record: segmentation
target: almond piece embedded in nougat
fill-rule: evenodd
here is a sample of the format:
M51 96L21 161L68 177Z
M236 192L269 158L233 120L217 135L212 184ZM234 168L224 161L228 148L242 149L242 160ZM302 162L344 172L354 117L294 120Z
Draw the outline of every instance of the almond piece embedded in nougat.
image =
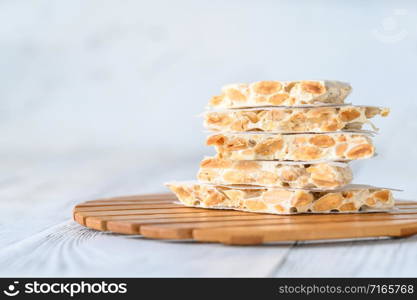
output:
M369 106L322 106L324 107L296 108L283 108L283 107L256 109L234 109L219 111L209 111L204 114L204 126L211 131L232 132L237 132L256 131L290 133L293 132L331 132L343 130L359 130L363 128L365 124L370 124L373 129L376 129L370 121L371 118L377 115L386 116L389 114L389 109Z
M325 162L312 164L307 162L295 163L271 161L252 161L223 159L215 157L206 157L200 164L200 168L197 177L199 181L212 184L221 185L254 185L272 187L311 188L315 188L334 189L349 184L352 180L352 172L348 165L344 163Z
M215 108L232 108L251 107L274 106L293 106L312 105L335 104L343 104L345 99L352 90L350 84L338 81L322 80L323 81L311 80L304 80L300 81L261 81L248 84L244 83L230 84L223 87L221 95L212 97L208 106Z
M337 190L323 190L319 191L304 189L291 189L262 187L232 186L220 186L191 182L167 183L167 185L183 204L187 206L220 209L231 209L243 211L276 214L313 213L324 213L337 212L342 213L366 211L387 211L393 208L394 204L393 196L391 191L387 189L358 185L350 185Z
M235 160L276 160L307 161L330 160L336 161L341 160L353 160L369 158L373 156L375 151L372 141L368 134L356 132L341 132L337 133L309 134L285 134L263 133L221 133L212 135L207 138L206 144L210 146L215 146L219 158Z

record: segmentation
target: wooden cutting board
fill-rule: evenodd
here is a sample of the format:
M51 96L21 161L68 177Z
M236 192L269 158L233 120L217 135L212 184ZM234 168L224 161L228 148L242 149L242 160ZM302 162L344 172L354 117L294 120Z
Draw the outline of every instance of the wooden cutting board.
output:
M111 198L84 202L74 207L73 219L80 224L92 229L132 235L142 235L147 238L173 240L192 240L202 242L214 242L233 245L252 245L272 242L306 240L343 239L374 237L404 237L417 234L417 202L397 201L395 211L387 213L299 215L284 216L242 212L230 210L214 210L186 207L177 203L174 194L151 194Z

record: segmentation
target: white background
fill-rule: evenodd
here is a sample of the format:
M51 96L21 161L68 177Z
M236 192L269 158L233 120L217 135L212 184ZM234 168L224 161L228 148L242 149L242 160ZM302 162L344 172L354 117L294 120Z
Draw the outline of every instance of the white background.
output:
M245 0L215 1L125 1L92 0L86 1L25 1L1 0L0 6L0 152L7 161L18 161L25 156L29 167L40 156L44 157L65 154L66 159L84 152L95 153L117 150L134 152L144 160L164 160L168 169L173 161L185 161L181 177L164 179L187 179L195 175L200 157L213 153L212 149L205 147L202 120L197 117L212 95L219 93L220 87L226 83L255 81L266 79L290 80L297 79L335 79L350 82L355 90L348 100L353 103L388 106L393 110L390 118L374 120L381 131L375 140L379 156L372 160L354 163L355 182L405 189L401 198L415 199L417 192L416 176L417 164L417 118L417 101L415 97L417 86L417 1L249 1ZM142 166L139 159L134 161L140 174ZM161 182L154 182L154 189L162 189ZM138 180L137 192L142 191Z

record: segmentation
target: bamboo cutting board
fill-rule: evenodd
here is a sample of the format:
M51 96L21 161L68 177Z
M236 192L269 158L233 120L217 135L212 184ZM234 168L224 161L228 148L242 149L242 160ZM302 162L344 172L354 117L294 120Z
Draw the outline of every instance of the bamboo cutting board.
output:
M149 194L88 201L75 206L73 213L74 220L80 224L92 229L117 233L135 235L142 235L148 238L174 240L193 240L201 242L214 242L233 245L253 245L272 242L306 240L343 239L374 237L404 237L417 234L417 202L410 202L400 201L396 203L396 211L385 213L346 214L309 214L285 216L252 213L229 210L214 210L186 207L177 203L174 194Z

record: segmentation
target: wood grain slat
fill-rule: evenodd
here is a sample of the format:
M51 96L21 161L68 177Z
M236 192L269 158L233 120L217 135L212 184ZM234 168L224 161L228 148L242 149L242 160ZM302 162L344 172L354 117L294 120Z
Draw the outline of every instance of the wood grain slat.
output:
M171 199L175 200L177 199L174 194L170 193L163 193L159 194L153 194L135 195L125 196L110 198L105 198L94 200L90 200L83 203L105 202L110 202L131 201L139 201L157 199L159 200L164 199Z
M285 225L277 226L260 226L248 228L244 227L220 228L211 229L207 228L197 229L193 232L193 238L198 241L211 242L218 242L226 244L238 244L242 245L251 244L259 244L267 242L272 242L294 240L314 240L337 239L362 238L367 237L396 237L407 236L417 234L417 220L391 220L390 222L382 221L372 221L356 223L348 222L324 223L313 230L308 224Z
M382 215L368 215L367 218L363 218L354 216L340 216L341 218L334 219L333 215L324 215L322 216L313 216L312 218L304 216L300 218L294 218L294 216L283 217L278 219L263 219L251 221L240 220L232 221L220 221L204 222L184 223L179 220L177 223L169 224L166 225L162 224L142 226L140 229L140 233L146 237L160 239L191 239L193 236L193 231L197 229L206 228L222 228L239 226L240 227L247 227L265 225L289 225L310 224L309 229L317 230L322 224L326 224L340 222L354 222L359 223L379 220L383 221L404 220L417 220L417 215L396 215L392 216Z
M119 205L115 205L95 206L79 207L74 211L77 212L89 212L110 211L120 211L131 210L144 209L175 208L182 207L184 206L172 203L147 203L143 204L139 204Z
M134 215L139 214L146 213L150 214L155 212L160 213L168 213L185 212L190 211L191 208L187 208L183 206L175 204L163 207L159 205L145 205L138 209L127 209L129 210L117 209L100 211L94 210L83 211L75 210L73 212L73 219L83 225L85 225L85 218L92 216L102 216L125 215Z
M229 210L225 211L217 210L211 210L208 212L194 212L196 211L181 213L173 213L169 214L165 213L157 214L127 215L117 216L102 216L86 217L86 226L90 228L102 231L107 231L107 223L110 221L129 221L133 222L152 219L155 220L163 219L168 220L172 219L178 221L184 218L197 217L203 217L220 218L224 216L243 216L254 215L250 213Z
M142 204L158 204L171 203L175 203L175 201L171 199L161 200L155 200L147 199L149 200L133 201L128 201L112 202L108 201L102 202L86 203L77 205L74 209L75 211L79 208L86 207L92 207L113 206L131 205Z
M140 215L161 214L165 214L188 213L192 213L196 211L196 208L192 208L183 206L179 206L179 208L172 208L170 209L166 208L162 208L134 210L119 211L89 212L74 212L73 216L74 220L81 224L81 225L85 225L85 220L87 217L100 216L133 216ZM201 211L210 212L210 210L206 209L198 209Z
M415 201L407 201L401 200L403 201L396 200L398 201L395 201L396 206L403 205L412 205L416 206L417 204L417 202Z
M176 197L172 194L149 194L145 195L101 199L85 202L76 206L73 211L74 220L82 225L96 230L109 231L125 234L140 234L147 238L162 239L192 239L202 242L214 242L237 245L249 245L282 241L337 239L391 236L399 237L417 234L417 202L397 201L395 210L389 212L342 214L312 214L290 215L277 215L253 213L230 210L215 210L186 207L174 202Z
M240 216L244 219L278 219L282 220L286 218L292 219L295 223L297 220L296 216L281 216L249 213L230 210L212 210L208 212L193 212L173 214L140 215L106 216L102 216L86 217L86 226L93 229L104 231L108 230L125 234L139 234L139 225L144 225L144 223L139 223L143 220L147 220L146 224L151 224L150 220L154 220L154 223L167 223L178 224L183 223L184 219L192 217L195 218L195 223L203 221L219 221L224 220L223 217L234 216ZM395 214L396 218L409 218L399 216L410 214L417 214L417 210L413 212L405 212L401 214ZM326 221L326 215L310 216L320 220ZM375 213L367 215L381 217L381 213ZM111 228L106 225L111 222ZM121 227L114 225L120 223ZM129 223L133 226L129 226L125 223ZM252 216L252 218L248 218L245 216ZM160 222L162 218L165 222ZM200 217L204 218L204 220L198 218ZM339 218L342 222L343 218ZM350 216L349 220L353 220Z
M140 228L142 225L146 225L150 224L155 225L165 224L170 226L180 224L192 224L191 227L195 224L206 224L211 222L216 223L220 222L223 223L229 223L235 224L236 222L240 224L243 222L251 222L256 220L263 221L276 219L272 216L254 215L241 216L243 215L231 216L218 216L198 217L192 216L194 217L182 218L176 218L152 219L120 221L121 220L113 221L108 221L107 226L108 230L119 233L128 234L137 234L141 233ZM87 220L87 227L88 225L88 218Z

